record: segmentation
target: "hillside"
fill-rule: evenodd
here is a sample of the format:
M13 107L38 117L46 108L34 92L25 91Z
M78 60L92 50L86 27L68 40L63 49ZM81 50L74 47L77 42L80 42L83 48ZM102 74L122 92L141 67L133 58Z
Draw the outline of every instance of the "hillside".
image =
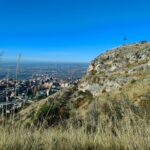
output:
M20 118L17 122L22 125L29 126L35 125L38 126L44 123L45 127L60 125L66 126L68 123L68 121L75 126L82 126L83 123L86 122L91 125L91 119L88 118L94 117L94 122L92 119L92 126L96 126L96 120L99 118L106 119L106 115L110 117L110 113L113 115L114 111L120 115L125 115L126 110L122 109L122 106L130 105L136 115L142 116L143 108L145 110L149 109L150 95L150 44L145 42L139 43L126 45L106 51L106 52L100 55L92 61L89 67L85 76L75 85L66 89L61 90L47 99L33 104L30 106L22 110L19 114L19 118ZM108 103L119 110L110 110ZM142 109L139 114L139 109Z
M6 120L0 128L1 130L0 149L4 149L8 150L12 149L55 150L100 150L98 149L107 150L146 150L150 148L150 79L150 43L141 42L141 43L125 45L105 52L92 61L85 76L76 84L59 91L48 98L35 102L23 109L13 118Z

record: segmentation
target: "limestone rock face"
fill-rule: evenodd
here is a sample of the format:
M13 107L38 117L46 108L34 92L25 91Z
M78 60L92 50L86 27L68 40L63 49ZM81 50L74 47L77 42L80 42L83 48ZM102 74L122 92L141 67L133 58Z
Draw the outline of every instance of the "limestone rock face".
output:
M149 62L148 61L147 65L150 66L150 59Z
M78 85L81 90L89 90L93 95L97 95L102 92L109 92L116 89L121 89L121 88L137 78L141 73L148 72L150 71L150 44L148 43L143 43L145 44L139 43L135 43L137 44L131 44L122 46L108 51L100 55L94 60L91 63L88 69L86 76L82 79L80 84ZM82 89L81 87L82 84Z
M91 64L88 69L88 72L92 71L94 68L95 67Z

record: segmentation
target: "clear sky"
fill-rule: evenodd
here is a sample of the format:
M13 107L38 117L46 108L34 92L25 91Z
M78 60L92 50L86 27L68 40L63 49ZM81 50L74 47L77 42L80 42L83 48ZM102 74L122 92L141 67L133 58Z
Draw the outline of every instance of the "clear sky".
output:
M123 42L123 38L126 34L129 43L144 40L150 40L150 0L0 0L0 49L5 51L3 59L6 60L15 60L17 54L21 53L23 61L49 61L56 62L54 61L65 62L87 62L91 60L102 52L113 47L120 46Z

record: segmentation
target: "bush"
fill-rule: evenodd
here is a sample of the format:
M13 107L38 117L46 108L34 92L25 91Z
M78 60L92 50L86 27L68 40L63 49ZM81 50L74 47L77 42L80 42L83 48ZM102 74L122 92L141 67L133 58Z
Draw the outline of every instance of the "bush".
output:
M61 102L57 102L57 101L55 102L51 102L51 104L45 104L38 110L33 119L33 122L34 124L39 126L40 125L44 122L46 122L48 126L50 126L54 125L59 124L62 120L70 118L69 117L69 110L65 104L63 105L62 106Z
M141 42L140 40L140 44L144 44L148 42L146 40L142 40Z
M92 70L91 73L91 75L94 75L98 72L96 70Z

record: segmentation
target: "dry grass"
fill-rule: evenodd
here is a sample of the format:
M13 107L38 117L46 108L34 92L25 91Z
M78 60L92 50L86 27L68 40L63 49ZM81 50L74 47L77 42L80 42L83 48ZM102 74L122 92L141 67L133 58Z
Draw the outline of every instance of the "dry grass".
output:
M17 128L9 127L5 126L5 127L0 126L0 149L11 150L145 150L150 149L150 125L149 120L144 117L138 116L130 104L126 103L117 103L119 102L111 103L109 102L107 103L99 100L94 102L94 105L91 104L91 108L89 108L90 120L86 122L80 127L74 128L70 122L65 128L58 126L54 128L44 129L46 128L35 128L37 127L29 128L25 128L21 127ZM97 118L95 115L98 110L101 114ZM97 123L93 125L94 121ZM89 127L89 123L90 121L90 129Z
M0 133L1 140L0 138L0 149L13 150L18 149L22 150L23 149L27 150L31 149L35 150L39 149L50 150L72 150L70 149L77 150L82 150L107 149L115 150L117 149L130 150L137 149L135 150L149 149L150 147L150 126L144 123L142 124L138 124L135 126L129 126L127 122L120 130L116 130L117 134L117 136L113 135L112 132L112 128L102 129L104 128L100 125L96 133L86 133L84 128L79 129L75 129L71 128L66 130L55 129L43 130L34 130L34 131L30 129L14 129L0 128L1 132Z

